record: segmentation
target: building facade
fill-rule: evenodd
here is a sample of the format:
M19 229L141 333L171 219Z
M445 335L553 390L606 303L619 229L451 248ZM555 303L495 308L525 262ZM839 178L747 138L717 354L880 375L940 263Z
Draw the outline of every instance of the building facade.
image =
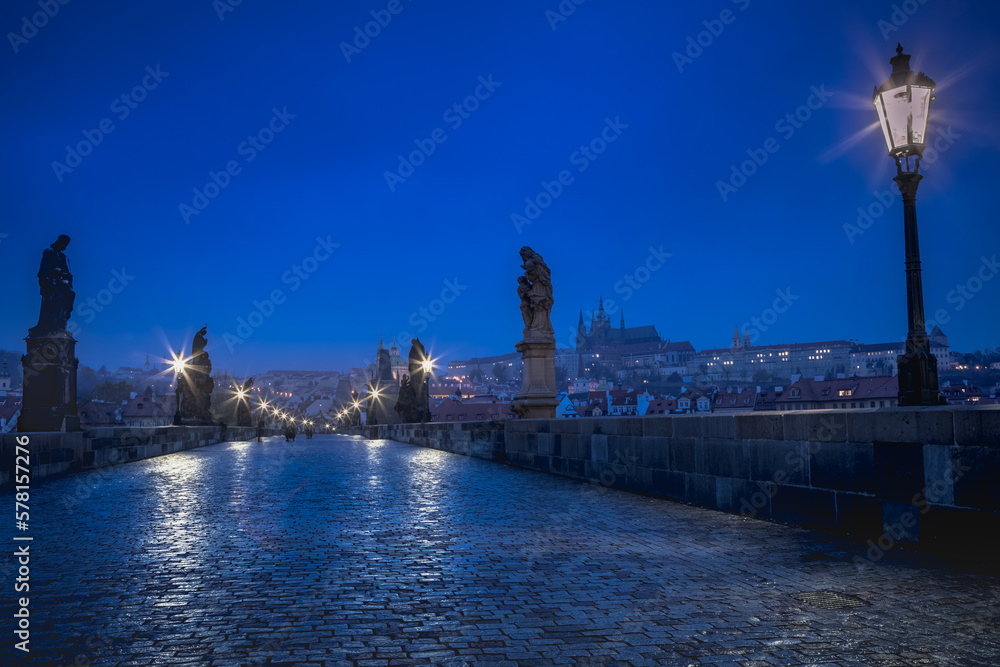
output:
M733 333L731 347L705 350L693 355L687 365L687 375L704 377L712 381L754 382L758 380L762 371L771 378L790 379L793 375L808 376L832 376L848 373L851 363L851 351L854 345L851 341L842 340L758 346L751 345L749 335L746 331L741 337L738 330Z
M775 409L780 410L803 410L826 409L854 410L896 407L898 398L898 384L896 376L874 376L833 379L829 380L801 379L791 385L775 402Z
M870 344L857 344L851 352L850 374L860 376L893 375L897 374L897 358L905 353L905 341L897 342ZM939 370L949 370L955 368L955 361L952 356L948 339L939 326L935 326L928 336L930 343L931 353L937 360Z

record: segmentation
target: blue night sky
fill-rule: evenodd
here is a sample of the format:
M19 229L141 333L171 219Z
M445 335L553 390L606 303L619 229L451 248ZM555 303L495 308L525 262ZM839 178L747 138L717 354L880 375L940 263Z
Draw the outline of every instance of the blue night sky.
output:
M555 290L554 324L560 346L569 346L580 309L595 309L600 294L624 310L628 326L654 324L665 338L691 341L697 349L728 345L733 327L760 318L783 292L791 305L754 336L759 344L850 338L872 343L905 338L902 208L870 99L873 86L887 78L897 40L938 86L931 131L942 148L936 160L925 159L918 202L926 309L961 351L1000 345L1000 279L990 261L1000 250L994 191L999 177L1000 5L994 2L904 2L913 14L896 13L887 2L805 3L719 0L695 3L587 1L557 22L558 0L475 3L382 0L276 3L246 0L234 7L209 0L138 3L67 3L37 31L23 21L40 10L37 1L11 0L0 9L4 144L0 192L0 254L5 284L0 347L19 350L38 313L37 269L41 253L62 232L73 237L67 252L75 278L77 353L83 364L135 365L184 344L207 322L214 367L240 373L277 368L342 369L371 361L380 336L419 336L437 358L512 352L522 329L516 292L520 246L531 245L551 266ZM736 188L720 193L719 183L752 154L768 158ZM352 43L374 13L390 21L372 38ZM435 148L412 169L399 163L420 146ZM278 289L280 300L268 317L250 314ZM525 202L545 192L543 180L556 195L537 212ZM861 206L877 214L854 234ZM518 228L511 215L535 217Z

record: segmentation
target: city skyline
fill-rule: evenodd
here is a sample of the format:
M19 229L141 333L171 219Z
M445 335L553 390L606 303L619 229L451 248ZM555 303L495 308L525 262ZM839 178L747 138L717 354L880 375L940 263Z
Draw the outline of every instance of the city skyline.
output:
M595 310L601 294L615 325L622 307L629 326L653 324L664 338L691 341L698 350L725 346L732 328L760 319L759 345L847 338L872 343L903 340L906 333L901 206L868 92L886 77L897 40L938 86L919 202L926 312L961 352L997 346L1000 232L988 203L1000 137L993 115L1000 76L995 49L1000 9L927 4L900 18L889 4L848 3L837 18L816 7L765 7L742 0L714 8L641 5L627 15L593 2L553 19L556 4L441 8L403 2L386 23L385 5L359 3L278 9L241 4L221 13L208 2L85 12L70 3L28 37L10 40L1 81L20 96L0 113L11 133L11 158L2 171L0 246L8 295L0 325L0 347L16 351L38 314L37 268L41 252L63 232L73 238L66 252L75 277L77 354L84 365L140 365L146 354L168 357L206 323L213 364L238 374L281 368L352 368L373 360L378 338L417 336L440 361L512 352L521 330L516 289L521 245L536 248L553 268L553 322L559 347L571 346L580 310ZM0 11L0 24L16 35L38 4L18 1ZM354 30L375 19L385 23L366 43Z

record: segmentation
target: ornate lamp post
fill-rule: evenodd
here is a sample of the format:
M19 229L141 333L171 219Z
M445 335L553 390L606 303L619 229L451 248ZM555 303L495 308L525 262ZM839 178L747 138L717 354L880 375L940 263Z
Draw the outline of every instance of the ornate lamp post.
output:
M899 394L899 406L939 405L937 362L931 352L925 324L915 202L915 196L920 181L919 166L926 141L930 107L936 83L922 72L914 73L909 66L910 55L904 54L902 45L897 45L897 55L889 60L893 68L889 78L874 90L873 101L890 155L896 162L897 174L894 179L901 193L904 207L905 263L907 292L908 328L905 353L897 359Z

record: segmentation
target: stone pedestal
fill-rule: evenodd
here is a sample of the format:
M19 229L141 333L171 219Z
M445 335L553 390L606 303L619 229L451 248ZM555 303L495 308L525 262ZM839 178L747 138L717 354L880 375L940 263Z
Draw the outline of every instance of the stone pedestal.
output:
M75 356L75 340L70 332L64 330L47 333L37 333L30 331L26 340L27 352L22 358L23 382L23 406L18 421L18 432L67 432L80 430L80 419L77 413L77 369L79 363Z
M512 399L511 410L522 419L555 418L558 404L555 387L555 355L556 345L554 337L537 338L527 338L516 344L515 348L522 356L522 390Z

